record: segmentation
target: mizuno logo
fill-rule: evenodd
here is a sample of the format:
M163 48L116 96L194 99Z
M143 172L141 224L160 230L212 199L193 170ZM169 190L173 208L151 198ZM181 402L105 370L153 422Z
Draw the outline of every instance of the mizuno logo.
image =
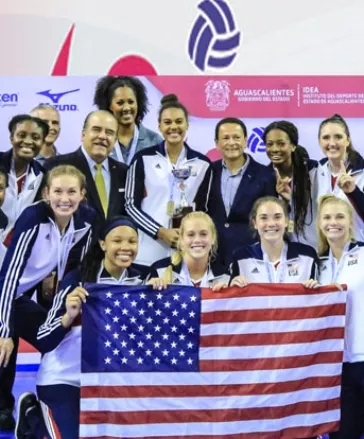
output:
M64 92L58 93L51 93L51 89L35 93L49 98L54 104L58 104L61 98L66 95L72 93L79 91L81 89L76 89Z

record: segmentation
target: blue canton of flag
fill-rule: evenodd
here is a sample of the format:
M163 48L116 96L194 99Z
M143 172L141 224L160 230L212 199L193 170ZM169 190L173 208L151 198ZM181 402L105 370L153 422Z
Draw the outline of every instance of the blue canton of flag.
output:
M174 286L169 287L167 291L154 291L151 287L141 286L136 287L95 284L87 284L85 287L90 294L82 311L82 373L103 372L195 372L199 370L199 352L201 297L201 290L197 288Z

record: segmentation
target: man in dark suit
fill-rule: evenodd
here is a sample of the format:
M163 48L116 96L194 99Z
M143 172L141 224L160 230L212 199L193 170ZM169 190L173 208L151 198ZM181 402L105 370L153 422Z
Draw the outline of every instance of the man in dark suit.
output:
M274 175L269 168L257 162L249 155L244 152L247 144L247 130L245 124L238 118L226 118L218 122L215 129L215 140L217 148L221 151L223 159L212 163L213 173L212 185L208 207L208 212L214 221L218 231L219 245L218 253L221 260L226 266L230 264L233 252L242 245L249 245L257 240L249 223L249 215L254 203L258 198L269 195L276 196Z
M101 110L92 112L86 117L82 132L82 146L72 153L56 156L49 159L45 162L44 167L47 171L57 166L66 164L75 166L86 176L87 192L87 201L95 209L98 214L98 224L102 225L105 218L110 218L116 215L125 215L124 200L125 186L127 171L127 166L115 160L109 156L114 147L117 138L118 124L114 116L109 112Z

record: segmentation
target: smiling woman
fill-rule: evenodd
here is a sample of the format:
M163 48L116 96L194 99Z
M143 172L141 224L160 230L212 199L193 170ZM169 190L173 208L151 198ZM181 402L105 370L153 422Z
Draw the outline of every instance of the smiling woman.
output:
M354 220L354 238L359 241L364 241L364 159L354 148L352 144L349 128L345 120L339 115L335 115L322 121L319 127L318 139L322 151L326 157L320 161L317 176L317 201L322 196L326 194L332 194L344 200L348 200L351 204L353 208Z
M192 212L183 218L179 232L178 250L170 258L166 258L159 261L152 265L149 277L151 278L150 283L156 288L164 288L169 284L174 284L205 287L210 287L216 291L227 286L229 278L227 271L222 265L218 257L217 250L217 233L216 228L211 218L205 212Z
M2 371L0 382L0 409L8 409L12 413L14 399L10 393L14 379L16 351L19 337L23 338L38 349L36 335L39 327L46 318L46 310L30 298L42 281L54 273L52 295L67 272L79 264L91 241L91 233L95 220L95 211L85 203L81 203L85 192L85 176L73 166L60 166L54 168L48 175L45 191L46 201L40 201L29 206L23 211L16 223L0 273L0 367L10 365Z
M59 431L60 437L67 439L79 439L80 388L81 334L82 322L80 318L83 303L87 301L88 293L85 284L91 282L99 284L128 285L141 285L144 281L143 273L147 269L133 264L138 250L138 231L136 226L128 217L118 216L106 221L96 237L95 243L87 254L81 266L71 272L64 278L44 324L39 328L38 335L39 348L43 355L37 378L37 393L43 406L45 419L48 431L51 436L53 431ZM27 415L26 410L20 410L20 417L18 425L22 425L24 431L29 431L30 425L27 425Z
M114 115L118 122L118 141L112 153L112 157L129 165L135 154L141 150L160 143L162 139L157 133L143 126L142 122L144 117L148 111L148 99L145 86L139 79L131 76L107 76L100 79L97 84L94 97L94 104L101 110L109 111Z
M289 218L287 204L282 200L272 197L262 197L255 202L251 213L251 225L259 237L259 243L242 247L233 254L233 262L231 267L232 285L243 287L250 283L302 283L309 288L318 287L316 280L318 264L318 258L315 250L310 246L290 241L287 232Z
M44 171L42 167L35 159L49 131L48 125L42 120L25 114L13 117L10 121L8 126L12 148L5 152L0 152L0 164L4 167L8 174L9 180L4 203L2 209L5 214L8 218L8 233L10 233L15 223L22 211L32 203L35 199L43 177Z
M342 375L341 400L341 419L339 432L330 434L330 439L339 439L343 438L360 439L364 431L364 420L362 414L362 410L364 402L364 334L363 325L364 293L363 289L364 281L363 269L364 243L355 241L353 236L354 228L354 210L347 201L332 195L324 195L319 201L317 224L319 240L319 254L321 258L320 281L323 284L335 283L347 285L346 321L344 351Z
M266 145L266 153L271 162L270 167L275 170L276 180L276 189L280 197L286 201L289 205L289 226L288 230L291 235L292 240L316 247L317 240L314 220L316 212L314 203L316 186L315 182L317 166L317 162L308 158L304 149L298 145L299 137L299 133L297 127L289 121L283 120L271 122L264 130L263 139Z
M47 174L47 184L45 188L45 198L48 202L54 216L55 222L63 234L73 215L77 210L81 201L83 200L86 192L86 180L84 175L74 167L65 165L54 168Z
M167 95L162 99L159 114L159 128L165 141L153 147L145 149L136 155L128 171L125 196L126 204L126 210L138 225L140 229L140 250L138 256L138 263L150 265L156 261L170 255L177 244L179 231L173 220L179 213L177 208L182 206L181 190L184 197L183 201L188 204L187 210L191 209L206 211L210 188L211 178L211 164L207 157L188 146L185 141L188 125L188 111L175 95ZM175 176L178 171L183 171L187 176L183 183Z

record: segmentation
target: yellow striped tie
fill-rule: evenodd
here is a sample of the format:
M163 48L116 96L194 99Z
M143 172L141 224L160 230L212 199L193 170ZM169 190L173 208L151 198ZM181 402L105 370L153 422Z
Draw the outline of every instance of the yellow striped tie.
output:
M104 177L102 173L102 164L95 164L96 173L95 174L95 183L100 200L104 211L105 217L107 216L108 202L106 188Z

